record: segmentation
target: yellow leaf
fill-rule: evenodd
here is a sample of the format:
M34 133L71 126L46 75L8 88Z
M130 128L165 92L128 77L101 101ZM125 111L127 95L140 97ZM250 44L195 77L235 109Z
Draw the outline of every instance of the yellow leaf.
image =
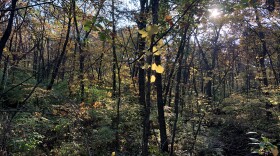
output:
M160 49L161 48L153 47L153 54L158 56L159 55L161 54Z
M111 156L115 156L116 155L115 152L112 152Z
M157 52L157 48L155 47L153 47L153 53Z
M156 72L159 73L163 73L164 72L164 68L160 65L158 67L157 65Z
M159 30L157 25L149 25L146 30L147 30L147 31L150 37L151 36L154 34L157 34Z
M156 78L153 74L151 77L151 83L155 82Z
M8 55L9 55L9 51L8 48L4 48L3 50L3 54Z
M148 36L148 33L146 31L142 30L138 30L138 31L141 35L142 38L144 38Z
M190 69L191 72L197 72L197 69L192 67Z
M145 65L140 68L145 69L147 69L151 66L147 64L143 64Z
M158 42L158 46L162 47L164 44L164 43L162 39L161 38Z
M55 115L59 114L58 113L58 111L54 109L52 114Z
M161 55L161 51L159 49L153 54L157 56L160 55Z
M210 77L204 77L202 78L206 81L209 81L213 79Z
M157 69L157 66L154 62L152 65L152 68L150 69L155 70Z
M154 52L154 55L159 56L160 54L160 52L158 50L155 54Z

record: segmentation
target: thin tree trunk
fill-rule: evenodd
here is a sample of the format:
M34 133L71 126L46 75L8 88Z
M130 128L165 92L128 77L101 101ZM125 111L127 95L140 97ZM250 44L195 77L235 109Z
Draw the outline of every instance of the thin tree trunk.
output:
M149 121L150 115L150 78L148 75L148 79L147 86L145 86L145 77L146 73L144 69L140 68L144 65L145 61L143 56L142 58L141 56L144 54L145 46L146 46L145 39L140 36L142 35L138 34L138 51L137 53L139 57L141 57L141 59L139 60L138 67L137 67L139 72L138 75L138 81L139 101L140 105L143 106L143 111L142 115L143 119L143 125L142 144L142 156L147 156L148 154L148 144L150 125ZM147 17L146 16L147 10L146 6L148 2L147 0L140 0L140 16L138 22L137 20L138 29L141 30L145 28L146 26L146 21ZM151 75L151 71L149 70L148 72L150 76ZM147 94L147 100L146 97L146 92Z
M100 81L102 78L102 65L104 54L103 52L100 57L99 65L98 70L98 80ZM104 42L103 44L103 51L104 49Z
M182 70L182 56L180 56L179 62L179 66L178 68L176 82L177 82L175 90L175 96L174 107L174 111L175 117L173 127L171 143L170 156L172 156L174 152L174 148L175 138L177 128L177 124L179 113L179 109L180 93L180 85Z
M179 110L180 94L180 84L182 72L182 61L184 53L184 50L186 42L186 37L188 29L188 26L186 26L182 35L181 42L180 40L180 45L178 50L179 56L178 60L179 64L178 63L179 67L178 68L176 81L177 83L175 89L175 93L174 110L175 118L173 126L172 137L171 141L170 156L172 156L174 152L174 146L176 133Z
M118 64L118 60L116 50L116 44L115 39L117 34L116 30L115 11L115 2L116 1L112 0L112 23L113 21L112 30L112 43L113 61L113 69L112 67L113 73L112 77L113 79L113 92L112 97L115 98L116 96L118 97L117 102L117 111L116 132L115 136L116 140L115 149L116 147L116 152L119 152L120 147L119 142L119 132L120 114L120 110L121 96L120 98L121 90L121 84L120 71L120 67ZM118 92L117 89L117 79L116 81L117 76L118 74Z
M79 72L80 88L80 101L83 102L85 97L84 96L84 87L85 89L84 80L84 62L85 58L83 50L83 45L81 40L80 31L79 31L77 19L76 14L76 9L75 9L76 7L75 0L72 0L74 11L73 9L74 20L76 31L76 35L77 33L76 39L78 43L79 55Z
M61 52L56 64L54 67L52 74L52 75L49 85L47 86L47 90L51 90L55 80L58 74L59 68L62 62L66 52L66 48L69 40L69 36L71 28L71 20L72 22L71 12L68 19L68 21L67 32L63 47L62 52Z
M5 82L7 79L7 73L8 71L7 70L9 62L9 54L6 58L6 59L4 63L4 68L2 77L1 82L1 86L0 90L4 90L5 88Z
M74 8L73 10L74 22L76 30L77 37L76 38L78 44L79 52L79 71L80 89L80 98L82 103L85 99L85 92L84 75L84 64L85 58L84 49L86 45L86 43L85 43L89 36L91 31L92 31L93 27L95 23L93 22L91 25L90 30L85 33L83 40L81 40L81 35L79 30L78 25L75 6L76 6L75 2L77 1L73 0L72 0L73 8ZM96 19L98 16L103 5L104 1L100 5L93 19Z
M160 73L156 73L155 75L156 79L155 83L157 92L157 103L158 115L158 119L160 134L160 147L162 152L168 152L168 145L166 129L166 124L164 114L164 103L162 93L163 95L162 84L162 74ZM153 20L153 24L156 25L158 24L158 16L159 4L159 0L153 0L152 3L152 10ZM155 58L155 62L157 66L161 65L161 56L159 55L157 55L153 58ZM151 49L153 49L152 47Z
M145 70L141 68L144 64L144 58L142 57L139 61L138 69L139 71L138 75L139 97L139 101L140 105L144 106L145 104ZM137 21L138 27L138 29L141 30L145 28L146 26L146 6L147 0L140 0L140 15L138 23ZM142 39L140 34L138 34L138 41L139 39L138 48L138 55L141 56L143 55L145 48L146 45L145 40L143 37Z
M260 21L259 14L257 10L257 8L254 8L256 18L256 22L258 26L260 29L259 33L258 31L258 36L262 44L262 51L258 53L260 68L261 66L262 78L263 76L262 80L264 85L267 86L268 86L268 82L266 69L265 62L265 58L268 52L268 51L265 39L265 35L262 29L262 26Z
M113 89L112 96L113 98L116 97L117 87L116 72L117 64L116 66L117 61L116 48L115 38L117 34L116 32L115 19L115 11L114 0L112 0L112 23L113 21L112 30L112 47L113 57L112 76L112 85Z
M149 149L148 142L150 134L150 120L151 102L151 68L148 68L147 71L147 75L146 92L146 103L144 109L145 112L144 113L143 137L142 154L142 156L148 156L149 154ZM152 56L148 56L147 60L147 64L151 65L152 61ZM152 46L152 41L151 44Z
M1 36L0 45L0 63L2 59L2 57L3 51L5 47L6 43L7 42L12 31L13 23L15 12L15 11L17 0L12 0L11 11L11 13L9 18L7 27L2 37Z

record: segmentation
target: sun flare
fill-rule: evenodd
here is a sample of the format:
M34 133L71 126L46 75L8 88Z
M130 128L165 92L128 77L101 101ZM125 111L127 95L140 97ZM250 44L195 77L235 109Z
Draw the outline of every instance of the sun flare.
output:
M214 9L209 9L210 17L215 18L219 17L221 14L221 12L216 8L212 8Z

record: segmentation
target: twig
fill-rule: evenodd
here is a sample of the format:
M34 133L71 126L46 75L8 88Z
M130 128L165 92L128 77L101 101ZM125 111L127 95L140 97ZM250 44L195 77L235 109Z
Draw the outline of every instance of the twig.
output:
M41 5L46 4L50 4L54 2L55 1L51 1L49 2L45 2L37 4L27 6L23 7L21 7L13 9L0 9L0 12L16 11L23 9L29 8L32 7Z

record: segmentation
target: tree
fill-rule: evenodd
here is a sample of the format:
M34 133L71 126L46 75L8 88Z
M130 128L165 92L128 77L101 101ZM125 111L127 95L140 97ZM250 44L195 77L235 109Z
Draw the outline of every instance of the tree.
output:
M12 0L11 3L11 9L10 13L11 11L10 15L6 29L3 35L0 40L0 60L1 62L2 58L3 51L9 38L12 31L13 23L16 10L15 11L17 0Z
M57 58L57 62L54 67L51 79L49 85L47 87L48 90L51 90L55 80L58 74L59 68L62 62L64 57L65 57L66 49L69 39L71 27L72 15L71 16L72 9L71 5L73 4L71 3L70 2L69 12L70 12L68 16L68 20L67 29L66 37L63 45L63 48L60 54L58 60Z

